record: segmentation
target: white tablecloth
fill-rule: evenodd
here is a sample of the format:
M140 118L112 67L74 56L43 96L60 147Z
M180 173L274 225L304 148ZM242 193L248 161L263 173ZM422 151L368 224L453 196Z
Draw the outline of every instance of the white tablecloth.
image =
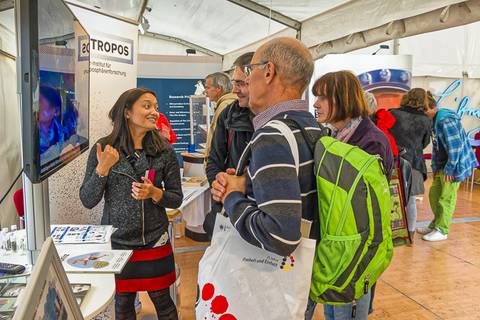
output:
M211 203L210 198L210 188L208 184L198 187L183 187L184 197L184 201L178 211L181 211L183 220L186 222L187 227L195 227L202 226L206 215L210 210Z

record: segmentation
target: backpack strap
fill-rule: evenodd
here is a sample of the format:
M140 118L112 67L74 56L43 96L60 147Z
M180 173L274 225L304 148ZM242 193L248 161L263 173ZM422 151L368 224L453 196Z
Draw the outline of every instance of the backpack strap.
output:
M300 130L312 154L314 154L315 147L317 140L302 126L295 120L290 118L283 118L278 120L292 127ZM320 137L326 136L330 136L331 134L331 130L321 124L319 124L319 125L321 132Z

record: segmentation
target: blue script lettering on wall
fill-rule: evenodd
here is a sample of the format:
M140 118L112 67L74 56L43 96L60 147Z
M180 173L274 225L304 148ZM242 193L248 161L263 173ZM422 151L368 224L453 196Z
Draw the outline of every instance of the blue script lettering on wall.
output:
M458 102L457 112L461 119L466 115L474 117L480 119L480 109L476 109L470 106L470 102L471 100L470 96L465 96L461 98L459 104ZM453 94L457 90L458 90L463 83L463 81L458 79L454 81L440 94L435 94L438 98L436 105L436 107L440 107L443 100ZM467 134L472 145L475 146L480 146L480 140L475 140L475 135L480 131L480 127L478 127L469 131ZM458 101L458 97L455 97L455 101Z
M458 105L457 112L462 119L465 114L475 117L480 119L480 109L476 109L470 106L471 97L467 96L463 96ZM435 94L438 98L436 106L441 107L443 100L453 94L457 90L458 90L463 83L463 80L455 80L440 94ZM456 96L455 101L459 100Z

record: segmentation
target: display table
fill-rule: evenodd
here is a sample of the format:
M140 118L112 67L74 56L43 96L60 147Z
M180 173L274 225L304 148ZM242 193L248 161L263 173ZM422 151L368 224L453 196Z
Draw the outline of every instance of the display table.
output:
M206 237L206 235L203 229L203 223L205 219L205 215L210 211L211 204L210 197L210 188L208 184L197 187L183 187L184 199L182 205L177 210L181 212L182 219L186 222L186 235L190 237L193 236L201 238ZM172 209L167 209L167 214L173 211Z
M66 273L70 283L83 283L90 284L91 286L81 305L80 309L85 320L94 319L114 319L114 306L113 304L115 292L115 282L114 275L110 273ZM0 254L0 262L12 263L25 265L28 263L27 259L27 255L23 255L10 253L9 255ZM60 252L65 249L73 248L76 246L82 246L83 250L87 245L90 250L102 250L111 249L110 243L106 243L104 244L93 244L71 245L61 244L56 246L58 251Z

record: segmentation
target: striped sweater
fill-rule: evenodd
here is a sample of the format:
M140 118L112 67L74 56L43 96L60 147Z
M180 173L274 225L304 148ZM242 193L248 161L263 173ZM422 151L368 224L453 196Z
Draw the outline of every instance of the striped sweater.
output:
M300 232L301 218L312 220L318 208L315 177L313 173L314 163L312 154L300 130L291 128L298 143L300 165L298 177L293 157L287 139L277 130L267 126L256 130L249 145L251 151L250 162L247 169L247 189L246 196L240 192L231 192L225 200L224 207L232 223L246 241L254 245L283 256L291 254L300 242L301 236ZM275 114L272 119L291 118L304 127L316 141L320 136L320 129L314 117L307 111L290 111Z

